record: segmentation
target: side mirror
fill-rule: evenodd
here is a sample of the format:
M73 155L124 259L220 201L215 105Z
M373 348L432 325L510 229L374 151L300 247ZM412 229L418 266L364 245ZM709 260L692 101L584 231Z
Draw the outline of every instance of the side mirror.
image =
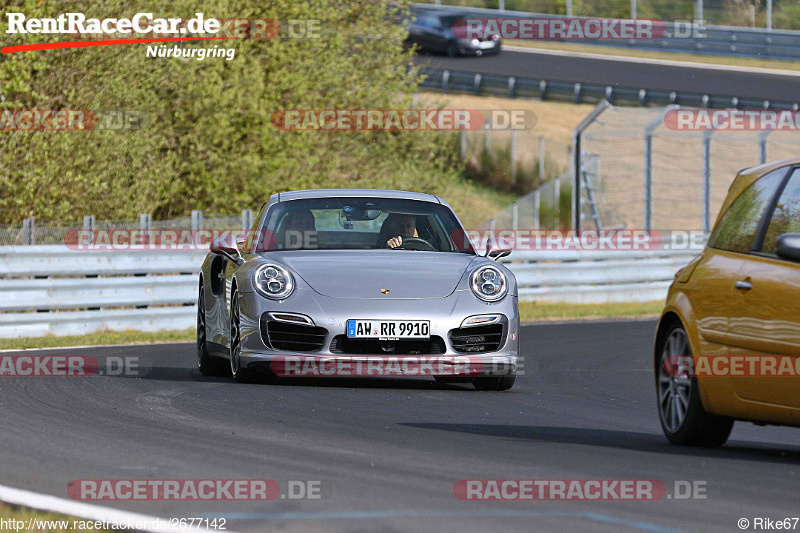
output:
M233 236L226 234L214 239L210 246L210 251L223 256L239 265L245 263L241 256L235 240Z
M495 242L492 240L487 243L486 256L488 258L496 261L511 254L512 249L508 248L499 248Z
M777 255L784 259L795 261L800 261L800 233L786 233L779 236L777 242Z

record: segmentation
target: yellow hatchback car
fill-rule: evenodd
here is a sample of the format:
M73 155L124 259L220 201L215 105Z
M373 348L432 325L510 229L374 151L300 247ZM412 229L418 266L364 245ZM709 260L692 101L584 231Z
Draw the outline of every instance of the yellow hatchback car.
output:
M727 440L736 419L761 424L800 426L800 158L758 166L741 172L732 185L703 253L677 273L670 289L656 333L654 362L659 415L663 431L671 443L700 446L720 446ZM676 358L685 365L676 372Z

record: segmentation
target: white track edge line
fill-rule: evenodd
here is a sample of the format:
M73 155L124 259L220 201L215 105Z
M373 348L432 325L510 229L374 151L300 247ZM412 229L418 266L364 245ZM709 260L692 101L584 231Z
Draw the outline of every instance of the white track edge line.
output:
M6 503L44 511L69 515L94 521L117 522L117 523L140 522L150 523L169 522L167 519L105 507L97 505L74 501L58 497L21 489L0 485L0 500ZM181 528L178 523L171 527L163 528L149 528L140 530L156 533L179 531L185 531L186 527ZM197 528L198 531L218 531L205 528ZM233 533L227 529L226 533Z
M792 77L800 77L800 71L796 71L753 67L690 62L649 58L610 55L580 52L574 52L507 45L502 48L507 51L567 57L573 57L611 61L658 65L665 66L712 70L767 74Z

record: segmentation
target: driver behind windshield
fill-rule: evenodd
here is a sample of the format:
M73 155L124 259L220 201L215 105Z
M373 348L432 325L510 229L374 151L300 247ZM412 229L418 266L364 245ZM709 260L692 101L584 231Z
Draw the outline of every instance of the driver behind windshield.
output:
M310 210L301 210L290 213L287 216L284 228L283 243L286 249L313 248L317 245L316 222L314 215Z
M392 213L386 219L383 224L380 232L378 245L383 248L389 248L393 249L401 246L404 238L413 238L418 236L416 225L416 217L413 215L408 215Z

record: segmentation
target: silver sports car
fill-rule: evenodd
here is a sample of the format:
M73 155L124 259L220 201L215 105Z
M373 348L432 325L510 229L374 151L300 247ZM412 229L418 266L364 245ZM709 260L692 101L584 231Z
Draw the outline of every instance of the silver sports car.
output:
M519 346L518 288L513 274L495 260L511 253L490 243L484 256L476 253L456 215L443 199L429 194L385 190L341 189L277 193L262 207L246 240L217 239L205 260L200 274L197 322L198 367L203 374L227 373L227 367L236 381L271 380L278 376L431 376L440 381L471 381L478 390L507 390L515 383Z

